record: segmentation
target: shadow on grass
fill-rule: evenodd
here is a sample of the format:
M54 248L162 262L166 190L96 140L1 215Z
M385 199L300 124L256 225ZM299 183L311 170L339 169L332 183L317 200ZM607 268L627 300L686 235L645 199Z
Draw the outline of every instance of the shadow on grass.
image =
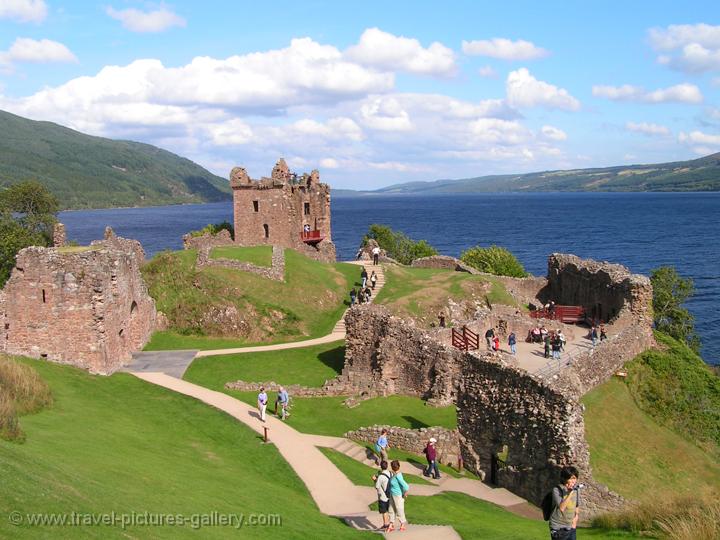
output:
M429 425L416 418L412 416L402 416L403 419L407 421L410 425L411 430L412 429L418 429L426 427L430 427Z
M335 371L338 374L340 374L344 365L345 357L345 346L341 346L318 354L318 359L324 364Z

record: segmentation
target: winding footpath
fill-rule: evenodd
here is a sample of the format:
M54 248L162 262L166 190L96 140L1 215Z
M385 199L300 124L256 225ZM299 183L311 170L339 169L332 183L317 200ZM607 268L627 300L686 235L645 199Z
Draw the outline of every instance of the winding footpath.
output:
M360 530L377 531L383 522L378 513L369 510L369 505L377 499L376 490L370 486L355 486L317 447L332 448L368 465L372 464L364 448L345 438L303 434L269 414L265 423L261 422L257 409L228 395L182 380L183 373L194 358L215 355L280 350L311 346L345 339L344 315L329 335L309 340L264 346L206 351L173 351L136 354L132 364L124 370L145 381L197 399L230 415L262 435L267 426L269 434L269 442L274 443L279 452L305 484L319 509L324 514L341 518L349 525ZM445 491L459 491L474 497L497 504L516 514L528 517L537 517L537 511L524 500L502 488L492 488L477 480L452 478L447 475L433 485L413 485L410 493L416 495L433 495ZM410 524L401 537L416 540L442 540L461 539L451 526L420 525ZM379 293L385 282L382 266L374 266L363 261L352 261L376 272L378 279L373 298ZM419 469L404 461L400 469L404 472L417 474Z

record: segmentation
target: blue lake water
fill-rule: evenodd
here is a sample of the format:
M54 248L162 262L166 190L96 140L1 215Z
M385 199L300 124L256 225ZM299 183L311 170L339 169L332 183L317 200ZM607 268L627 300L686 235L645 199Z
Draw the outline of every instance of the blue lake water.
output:
M702 355L708 363L720 364L720 319L718 308L720 297L720 193L507 193L433 196L371 196L356 198L335 198L332 203L332 226L339 259L352 259L363 234L372 223L383 223L416 239L425 239L443 254L458 256L463 250L476 245L500 244L512 251L532 274L545 276L547 255L554 252L572 253L582 257L621 263L636 273L648 274L651 269L664 265L674 265L681 275L694 279L696 292L687 306L696 318L696 326L703 343ZM213 204L62 212L60 218L67 228L68 238L84 244L102 237L105 225L110 225L120 236L139 239L149 256L165 249L182 249L182 234L208 224L233 219L231 202Z

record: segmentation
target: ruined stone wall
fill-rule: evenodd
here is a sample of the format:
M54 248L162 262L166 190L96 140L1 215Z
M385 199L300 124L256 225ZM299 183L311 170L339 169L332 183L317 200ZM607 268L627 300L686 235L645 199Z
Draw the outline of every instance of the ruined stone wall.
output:
M245 246L271 244L295 249L318 260L335 261L335 249L331 236L330 187L319 182L319 173L315 171L293 181L285 162L281 159L276 165L270 178L264 178L259 181L253 181L242 168L232 169L230 181L233 193L235 243ZM302 241L301 234L307 224L312 232L317 230L323 240L314 246Z
M409 325L407 321L390 315L384 307L369 304L357 306L350 309L345 318L347 329L345 363L342 373L334 383L354 392L378 395L402 394L419 396L439 405L447 405L453 401L459 370L458 358L461 353L432 338L427 332Z
M211 246L203 246L198 252L196 263L197 267L212 266L229 268L257 274L269 279L277 281L283 281L285 265L284 248L277 246L272 247L271 267L258 266L251 263L231 259L219 258L210 258Z
M587 259L581 259L575 256L555 253L548 258L548 284L542 295L548 300L553 300L560 305L582 305L591 319L606 322L612 321L615 325L624 326L639 324L651 324L651 315L652 287L648 277L632 273L624 266Z
M183 237L183 247L185 250L190 249L198 249L209 248L226 245L232 245L233 241L229 231L225 229L221 229L217 234L206 233L200 236L193 236L190 234L185 234Z
M375 425L370 427L362 427L357 430L348 432L343 435L347 438L367 443L374 444L380 436L382 429L388 429L388 440L391 447L416 454L421 454L432 436L437 440L436 447L438 454L438 462L446 465L457 466L460 453L460 441L458 431L437 426L412 429L386 425Z
M450 269L448 270L460 271L472 274L480 274L481 272L474 268L453 257L440 255L434 255L413 260L411 266L421 268Z
M142 248L138 242L115 237L111 232L108 239L83 248L51 248L31 247L21 250L17 256L17 263L4 289L5 300L0 314L4 320L2 350L10 354L26 355L76 365L96 373L109 374L130 361L132 351L139 350L148 340L154 328L157 314L154 301L149 295L139 270L144 257Z

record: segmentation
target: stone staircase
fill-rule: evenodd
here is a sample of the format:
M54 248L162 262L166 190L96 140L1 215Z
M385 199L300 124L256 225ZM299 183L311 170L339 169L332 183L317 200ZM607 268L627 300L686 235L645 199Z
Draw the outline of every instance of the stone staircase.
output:
M365 261L349 261L349 264L353 264L359 266L364 266L370 276L374 270L377 276L376 285L371 298L370 302L374 301L378 294L382 289L385 283L385 277L382 265L373 265ZM332 334L345 334L346 332L345 318L343 313L343 315L333 328ZM358 282L360 279L360 275L361 269L358 269Z

